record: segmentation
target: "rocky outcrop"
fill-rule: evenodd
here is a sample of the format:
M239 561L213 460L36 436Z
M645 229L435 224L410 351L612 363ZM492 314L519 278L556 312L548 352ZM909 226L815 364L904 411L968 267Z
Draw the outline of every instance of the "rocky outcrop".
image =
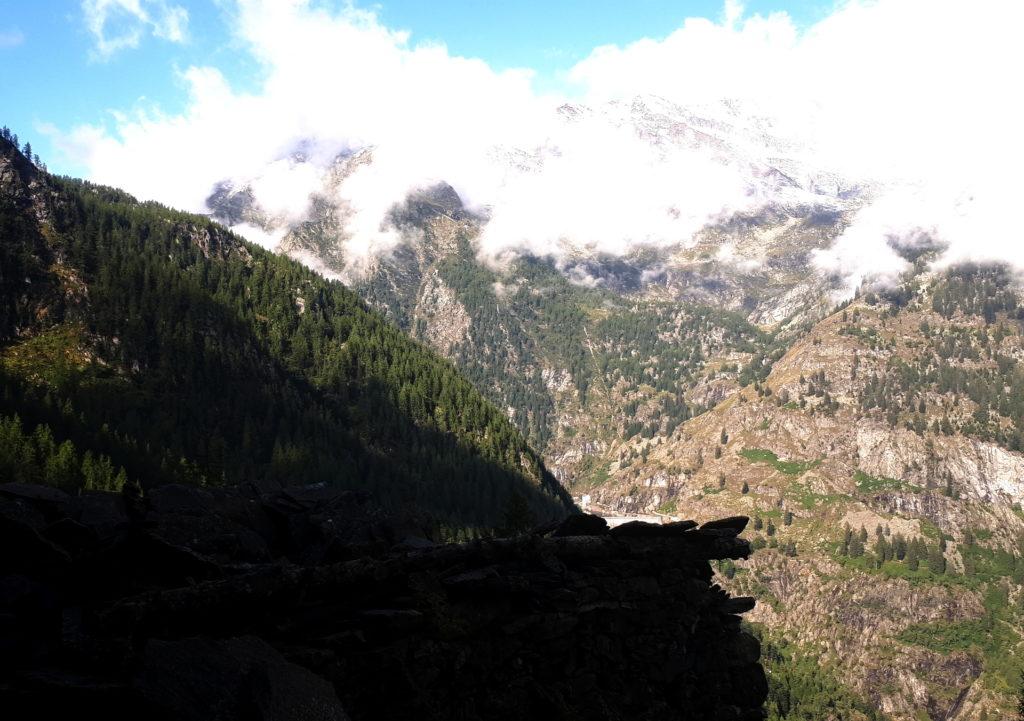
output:
M442 546L410 533L415 527L376 515L368 500L323 488L276 490L160 487L148 499L97 493L72 498L54 490L11 484L0 486L0 644L3 648L0 688L7 718L46 718L69 712L108 718L222 719L759 719L767 689L756 640L741 630L739 614L752 609L753 599L731 597L714 583L710 560L746 558L751 548L739 535L747 519L733 518L700 527L690 521L661 526L633 523L611 530L596 516L575 516L558 526L518 537Z
M430 346L448 358L456 347L467 339L471 326L471 318L453 290L444 283L436 269L431 269L424 276L414 313L414 322L420 324L420 336Z

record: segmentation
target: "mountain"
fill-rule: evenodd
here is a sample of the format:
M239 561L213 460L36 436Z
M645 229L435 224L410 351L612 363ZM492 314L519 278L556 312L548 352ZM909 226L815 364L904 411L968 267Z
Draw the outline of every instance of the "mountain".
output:
M1022 665L1024 554L1024 453L1024 328L1019 278L999 265L932 269L936 243L891 244L910 264L900 279L862 289L853 301L835 306L842 282L814 264L815 251L829 249L879 191L873 184L816 167L813 156L737 106L689 109L644 98L599 109L568 105L560 111L567 125L594 118L634 134L657 152L697 151L739 172L756 203L709 218L691 238L606 252L573 238L545 255L521 250L495 264L485 251L490 211L466 206L451 186L439 181L395 198L387 222L395 242L382 252L353 256L354 219L347 182L375 163L372 147L337 155L301 221L268 217L242 178L225 185L210 201L215 217L256 226L279 239L279 250L346 279L369 304L453 362L532 440L554 472L579 500L604 513L706 518L738 513L755 517L755 544L762 548L747 562L723 565L731 589L760 599L752 616L762 631L772 686L769 718L829 718L958 719L1006 718L1014 706ZM550 149L504 149L495 154L514 173L537 173L556 153Z
M0 376L0 474L9 480L47 482L69 490L187 482L209 485L246 482L270 486L319 483L369 490L388 508L426 514L453 533L564 516L573 504L520 433L446 361L408 338L339 283L325 280L296 262L251 245L210 220L137 201L121 191L48 175L38 169L5 138L0 141Z
M395 198L385 222L391 245L374 253L353 255L353 240L363 227L350 194L354 183L375 166L374 148L343 151L328 165L301 221L264 210L253 191L260 178L225 180L207 198L214 217L239 229L277 239L277 249L322 271L345 279L364 299L408 333L452 360L528 437L564 483L582 483L592 476L591 462L624 436L670 432L678 423L714 403L781 352L787 342L830 307L837 282L814 268L812 250L829 247L871 195L872 187L814 167L803 150L772 136L765 123L728 105L692 111L656 98L639 98L632 103L595 108L564 106L558 111L566 134L585 122L634 134L653 153L692 153L743 178L745 195L758 200L732 213L714 217L692 237L635 247L618 256L572 240L554 256L513 253L498 266L481 255L482 236L488 228L488 210L467 208L453 188L442 181ZM510 176L528 179L560 154L557 148L495 148L496 161ZM709 363L733 369L704 382L701 370ZM299 166L313 161L299 151L287 161Z
M946 273L920 273L904 279L903 286L888 298L868 293L819 321L777 360L764 380L749 385L666 436L626 441L619 448L619 459L601 469L607 481L588 491L594 505L617 511L693 515L743 513L754 517L756 555L729 571L731 588L761 599L752 617L843 679L863 698L895 718L916 718L923 710L931 718L1004 718L1012 711L1024 662L1022 599L1024 576L1024 458L1020 436L1024 423L1024 312L1011 275L1001 268L965 267Z

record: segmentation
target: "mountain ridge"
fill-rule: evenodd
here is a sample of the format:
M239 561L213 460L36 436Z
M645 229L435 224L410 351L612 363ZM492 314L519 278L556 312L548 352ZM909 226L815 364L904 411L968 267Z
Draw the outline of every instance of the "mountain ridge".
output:
M568 242L545 253L524 248L499 259L483 251L489 218L426 212L393 226L398 240L353 274L353 286L366 301L454 362L538 447L555 473L580 502L604 513L679 516L753 515L761 550L749 563L730 567L729 587L760 599L753 617L783 657L814 664L827 690L807 698L845 700L842 719L949 717L971 721L1011 710L1022 659L1021 578L1022 419L1021 289L1012 272L994 265L934 265L945 246L923 230L886 242L906 265L903 273L866 282L845 302L848 278L818 262L842 238L879 187L767 161L760 167L762 187L786 186L775 201L715 217L684 244L636 248L619 255ZM730 162L754 162L713 137L714 122L695 136L684 117L678 127L650 112L648 134L657 141L710 144ZM347 271L345 248L327 227L315 238L286 230L281 248ZM784 667L768 665L780 685L806 683ZM564 108L568 123L578 122L586 109ZM530 173L532 155L508 155ZM625 128L636 108L627 104L618 110ZM790 712L771 704L778 719Z
M287 483L329 481L352 487L371 487L389 503L423 508L457 527L494 527L502 523L504 509L518 493L538 519L564 514L573 505L523 439L450 365L404 337L338 283L323 280L295 263L246 243L209 220L138 202L120 191L45 175L4 139L0 172L4 253L3 363L7 413L19 412L24 421L47 419L60 444L68 434L126 468L129 478L147 483L171 480L250 480Z

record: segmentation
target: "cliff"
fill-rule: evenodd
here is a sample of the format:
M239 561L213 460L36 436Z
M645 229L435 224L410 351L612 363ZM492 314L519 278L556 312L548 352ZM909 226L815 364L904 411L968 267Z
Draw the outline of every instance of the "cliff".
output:
M52 717L65 712L116 718L231 719L759 719L767 688L756 640L741 630L739 614L754 606L751 598L732 598L714 584L710 560L746 558L751 548L739 535L747 519L735 518L699 526L689 521L662 526L633 523L611 530L597 517L582 516L515 538L433 546L412 527L379 515L365 496L318 487L261 492L252 487L206 490L182 486L157 487L146 497L89 492L73 497L43 486L0 485L0 642L4 649L0 693L12 717Z

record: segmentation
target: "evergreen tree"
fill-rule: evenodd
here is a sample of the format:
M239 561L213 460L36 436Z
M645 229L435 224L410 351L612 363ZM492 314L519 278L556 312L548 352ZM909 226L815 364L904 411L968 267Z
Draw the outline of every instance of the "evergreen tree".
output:
M905 559L907 566L910 571L918 571L920 559L917 543L913 541L907 547Z
M864 546L863 542L859 536L854 535L849 544L849 556L852 558L858 558L864 556Z
M547 520L572 507L569 498L511 422L448 363L409 339L338 282L327 281L289 259L248 244L206 219L139 202L119 190L40 174L35 191L0 195L0 351L16 345L24 358L50 352L33 365L5 366L0 373L0 471L4 479L51 483L69 489L117 490L129 482L214 484L264 480L290 484L323 483L370 490L386 508L414 508L454 527L495 528L509 520L519 529L526 514L506 516L511 495L520 494L533 517ZM67 282L53 273L60 266L89 295L87 303L51 291ZM31 200L39 187L51 203L44 237ZM5 182L29 184L20 164L14 162L15 176ZM16 150L3 141L0 152L12 157ZM76 365L68 357L95 359Z
M526 499L520 492L514 492L508 498L502 519L500 531L503 535L512 536L527 532L534 524L534 518Z

